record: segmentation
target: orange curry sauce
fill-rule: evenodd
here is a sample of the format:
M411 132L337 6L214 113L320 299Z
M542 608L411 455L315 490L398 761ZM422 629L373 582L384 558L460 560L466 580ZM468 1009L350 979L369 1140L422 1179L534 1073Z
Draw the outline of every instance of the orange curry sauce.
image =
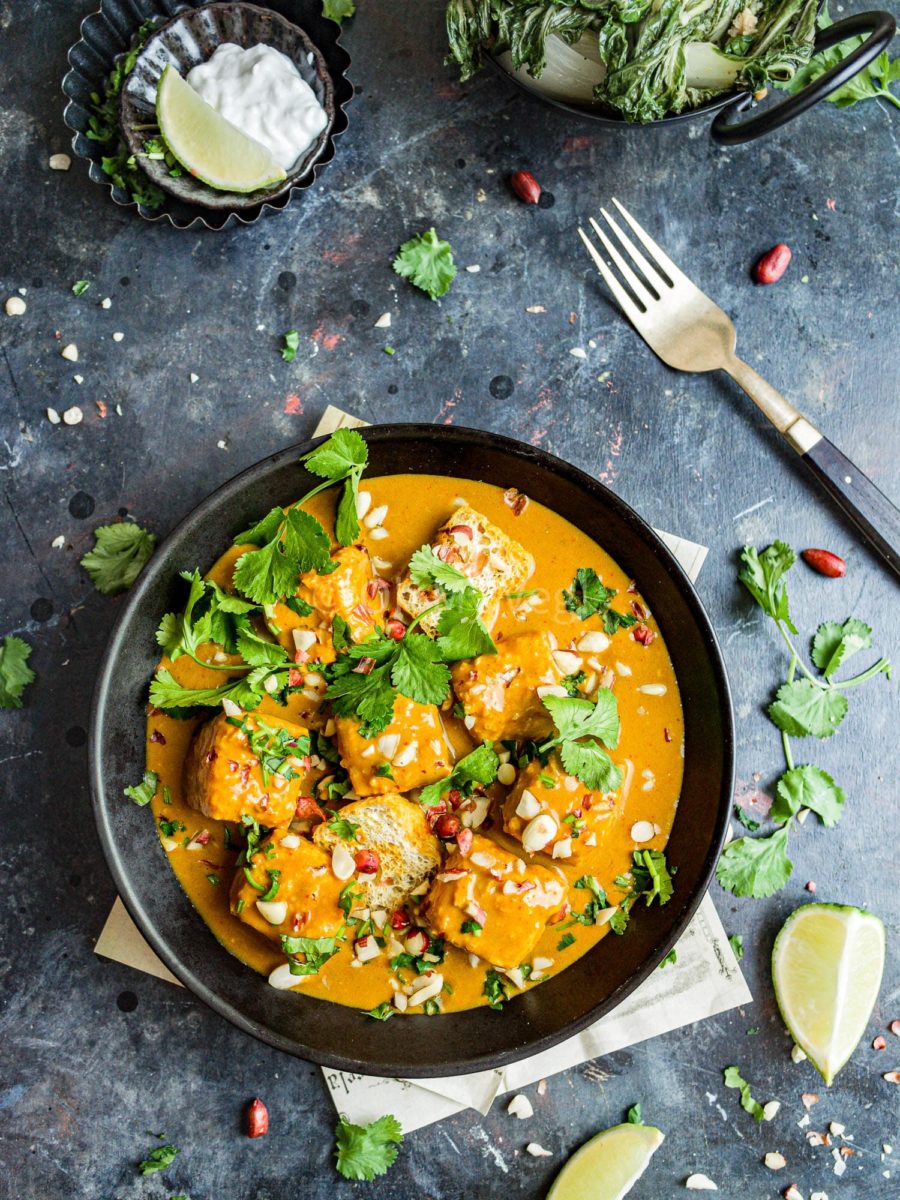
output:
M621 721L621 738L611 757L624 771L622 788L602 801L602 820L593 820L593 846L578 838L571 858L552 858L549 853L525 854L518 840L524 821L514 813L524 785L539 799L556 800L566 786L574 793L576 781L550 780L557 788L548 790L536 763L509 787L493 784L491 816L474 836L478 845L491 838L504 861L515 851L546 876L568 882L570 908L582 912L592 895L571 885L583 875L594 875L613 903L623 892L612 881L630 868L633 849L665 848L675 814L682 782L683 721L678 689L669 656L651 613L644 624L656 635L647 646L634 639L631 630L618 630L600 653L582 653L583 669L612 685ZM372 495L371 507L389 506L382 524L388 535L374 540L364 525L360 535L381 575L392 580L403 573L411 553L428 542L463 499L533 555L536 569L524 589L538 589L534 596L503 600L491 632L501 652L505 640L520 634L550 631L561 651L574 647L587 631L602 631L600 617L583 621L565 609L562 595L580 567L593 567L605 585L619 591L612 606L624 612L642 601L629 588L631 581L603 549L568 522L533 500L517 515L494 485L438 476L408 475L365 479L361 487ZM264 976L286 961L277 940L235 916L229 904L237 851L227 848L224 823L187 806L184 776L189 747L202 718L182 720L152 709L148 718L147 765L161 780L151 806L157 821L183 822L187 830L161 837L162 850L194 906L217 939L233 954ZM357 961L351 924L339 952L315 974L296 981L306 994L365 1010L392 999L396 978L385 951L364 964ZM446 985L440 1000L443 1012L485 1004L483 990L490 963L475 955L494 953L504 940L502 908L481 943L474 935L462 949L447 944L440 970ZM609 924L585 925L562 920L545 927L528 960L539 962L533 973L546 978L564 969L609 933ZM174 665L162 660L184 687L215 687L229 677L182 657ZM457 758L474 747L466 727L451 711L453 694L440 719ZM304 724L302 694L291 694L285 708L266 696L257 712ZM228 589L234 564L246 547L233 547L215 564L208 577ZM335 498L334 489L311 500L306 507L331 530ZM445 845L444 881L433 888L451 891L456 845ZM289 648L291 613L279 605L278 620ZM188 849L184 843L203 829L210 835L204 845ZM633 831L648 832L648 822L653 836L636 844ZM453 667L454 680L464 677L466 663ZM336 881L324 881L332 905ZM503 830L504 803L509 833Z

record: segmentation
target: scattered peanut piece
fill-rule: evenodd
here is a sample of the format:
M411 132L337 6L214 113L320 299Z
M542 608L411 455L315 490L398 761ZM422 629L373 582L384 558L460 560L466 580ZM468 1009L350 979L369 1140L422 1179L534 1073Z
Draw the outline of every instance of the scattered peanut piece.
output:
M111 298L107 297L101 301L101 308L107 310L111 308L112 304Z
M537 1085L537 1095L542 1098L547 1092L547 1079L541 1079Z
M801 1093L801 1101L808 1112L815 1105L819 1102L820 1098L818 1094L814 1093Z
M60 352L61 356L68 361L74 362L78 362L78 349L76 344L70 343L63 347L63 348Z
M829 1130L832 1135L837 1136L841 1136L845 1131L845 1124L833 1121L829 1125Z
M767 1168L774 1171L782 1169L786 1166L786 1158L779 1152L767 1152L764 1157L764 1163Z
M465 270L469 273L480 273L481 269L481 266L477 264L466 266Z
M76 406L72 406L62 413L62 419L65 424L72 426L80 424L83 419L83 413L80 407Z
M199 377L196 373L190 372L189 379L192 385L199 381Z
M815 894L817 889L815 881L809 881L805 886L806 890L811 893Z
M791 1059L795 1064L799 1064L807 1059L807 1054L796 1044L792 1047L791 1054Z
M26 311L26 304L19 296L13 296L8 298L5 304L5 311L8 316L22 316Z
M810 1194L810 1200L829 1200L827 1193L820 1191L818 1191Z
M54 425L59 424L61 419L58 411L53 408L46 408L46 416L49 422Z
M783 1190L782 1194L785 1200L803 1200L803 1197L795 1184L791 1184Z
M579 359L587 359L587 352L581 347L574 347L569 350L570 355Z
M75 374L73 377L75 383L79 385L83 384L83 377L79 374Z
M895 1070L883 1074L883 1078L888 1082L894 1084L900 1084L900 1071Z
M71 165L71 160L70 156L64 153L57 153L50 156L48 162L49 169L59 171L66 171L70 169Z
M776 1100L772 1100L763 1105L763 1118L765 1121L769 1121L773 1120L780 1110L781 1106L780 1102Z
M717 1185L706 1175L702 1173L696 1173L689 1176L685 1182L685 1187L690 1190L695 1190L718 1191Z
M251 1138L261 1137L267 1135L269 1124L269 1114L266 1106L258 1096L252 1101L247 1110L246 1119L246 1128L247 1136Z
M112 334L112 338L114 342L121 342L124 338L124 333L117 331Z
M895 1020L891 1022L889 1027L891 1032L896 1036L900 1037L900 1020Z
M391 327L392 320L390 312L385 312L378 318L374 324L374 328L387 328Z
M547 1157L552 1156L552 1152L546 1149L537 1143L532 1142L527 1144L526 1148L526 1152L533 1157Z
M877 1035L873 1041L872 1048L877 1051L882 1051L886 1049L887 1045L886 1039L881 1035Z
M65 543L65 539L63 535L59 535L53 539L51 543L51 547L55 549L59 549L63 548Z
M547 309L542 305L533 305L526 308L527 312L532 314L545 313Z
M528 1097L523 1094L517 1094L511 1099L507 1108L507 1112L511 1115L519 1119L528 1119L534 1115L533 1107Z

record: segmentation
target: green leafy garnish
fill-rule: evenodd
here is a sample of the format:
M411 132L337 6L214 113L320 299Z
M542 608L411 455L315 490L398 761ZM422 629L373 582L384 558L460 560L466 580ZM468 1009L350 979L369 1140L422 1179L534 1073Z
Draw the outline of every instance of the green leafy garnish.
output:
M890 677L891 663L883 657L855 676L837 679L837 673L855 654L872 648L872 628L852 616L843 622L828 621L820 624L811 642L811 658L818 675L805 663L791 636L799 633L790 613L785 576L797 559L792 548L778 540L761 552L747 545L742 552L739 578L776 627L790 654L787 675L767 713L780 731L787 769L775 786L775 798L768 814L779 829L758 838L741 837L724 849L717 868L719 884L736 895L760 898L772 895L785 885L793 869L787 853L787 841L794 818L802 808L815 812L826 827L839 822L845 801L844 792L827 772L811 764L795 766L790 739L796 737L830 738L844 720L850 704L845 692L882 673ZM734 810L739 820L752 833L760 826L738 807Z
M734 813L738 821L750 832L754 832L760 828L760 822L753 818L742 808L736 805L734 808Z
M470 585L470 581L458 568L440 559L431 546L426 544L412 554L409 563L409 571L415 585L425 588L441 588L445 593L464 592Z
M345 818L336 816L328 821L328 828L343 840L352 841L356 839L356 833L360 826Z
M342 936L314 938L281 935L282 948L290 961L290 974L298 976L306 976L318 973L322 966L339 951Z
M426 232L415 236L403 244L393 263L393 268L397 274L409 280L434 300L445 295L457 273L449 243L438 238L434 226Z
M571 697L545 696L542 701L552 717L557 735L539 747L542 752L557 747L565 770L579 779L590 788L606 792L615 791L622 783L622 773L604 748L615 749L618 744L620 729L616 698L609 688L600 688L594 702Z
M138 1164L138 1170L143 1176L151 1175L167 1169L172 1163L180 1150L173 1145L167 1144L155 1148L148 1154L147 1158Z
M890 91L890 83L900 80L900 58L890 59L886 49L877 58L862 69L843 85L824 98L839 108L849 108L861 101L882 98L900 109L900 100ZM865 41L865 36L861 35L843 41L837 45L818 53L786 83L775 83L792 94L799 91L818 78L828 70L844 61L847 56ZM832 23L827 6L823 6L816 23L820 29L827 29Z
M483 929L482 925L476 921L471 919L467 919L461 923L461 932L475 936L480 936Z
M245 711L251 711L258 707L266 692L265 681L274 676L276 680L276 691L287 683L289 667L279 671L263 666L252 670L242 678L231 680L216 688L188 688L181 685L166 668L160 668L151 683L149 699L153 706L163 709L173 709L203 707L219 707L226 697Z
M341 1175L350 1180L371 1181L378 1176L384 1175L396 1159L403 1140L402 1128L398 1120L389 1114L365 1126L354 1125L341 1118L336 1130L336 1168Z
M615 934L620 935L624 933L629 921L631 910L638 899L642 898L648 907L657 899L661 905L666 904L675 891L671 876L676 868L668 869L665 852L657 850L639 850L632 853L632 867L626 875L617 876L614 881L617 886L624 889L625 893L618 902L617 910L610 919L610 927Z
M356 430L338 429L328 440L301 459L307 470L327 481L324 487L344 482L344 488L338 505L335 524L335 531L338 542L344 546L352 545L359 537L360 529L357 511L359 481L368 461L368 448L364 439Z
M758 1121L762 1121L764 1117L763 1107L752 1097L750 1087L746 1080L741 1076L739 1068L732 1066L725 1068L723 1073L725 1086L731 1089L736 1089L740 1091L741 1106Z
M252 644L260 637L250 626L247 615L260 611L260 606L224 591L215 583L201 578L199 571L182 572L181 576L190 586L184 612L165 614L156 633L156 640L168 658L173 662L185 654L206 667L216 669L216 664L207 662L198 657L202 644L214 643L230 654L239 653L239 641L244 643L241 654L248 666L269 665L288 659L286 652L275 643L267 642L267 653L254 649ZM236 667L224 667L232 671Z
M258 547L245 553L236 561L233 584L246 596L260 604L271 604L296 591L300 574L313 571L327 572L331 563L331 543L322 525L315 517L296 506L286 510L274 508L256 525L236 537L236 543Z
M72 286L72 293L77 297L83 295L90 287L90 282L86 280L77 280Z
M157 773L150 771L146 771L140 784L124 788L124 794L131 799L139 806L145 806L154 798L159 782L159 777Z
M89 575L96 589L103 594L110 595L123 591L132 585L143 567L151 556L156 545L156 536L132 522L122 522L117 524L99 527L94 531L95 547L83 556L80 562Z
M376 1020L385 1021L391 1018L397 1011L393 1005L388 1001L384 1001L372 1009L365 1012L366 1015Z
M353 0L323 0L322 6L323 16L327 19L331 20L339 24L345 19L353 16L356 10Z
M659 964L659 969L663 969L668 965L675 964L677 960L677 952L674 947L663 959Z
M605 587L593 568L578 568L570 589L562 591L566 609L584 620L596 615L602 618L606 635L611 636L620 628L630 628L638 622L634 615L619 612L610 608L610 602L617 594L616 590Z
M642 1114L642 1105L638 1102L630 1107L627 1111L626 1119L627 1123L640 1125L644 1124Z
M575 943L575 936L570 932L566 932L557 944L557 951L562 952Z
M420 805L428 807L438 804L445 794L452 790L458 790L464 797L468 797L477 787L486 787L494 782L500 763L491 743L485 742L467 755L458 760L450 774L443 779L428 785L422 789L419 798Z
M734 934L728 936L728 941L737 960L741 960L744 956L743 939L742 935L738 934Z
M482 993L487 999L489 1007L495 1010L500 1010L508 997L504 978L492 968L486 972Z
M284 361L290 363L294 361L299 347L299 331L295 330L284 332L283 337L284 344L280 350L281 355Z
M36 679L35 673L27 664L33 648L22 639L13 635L6 635L0 645L0 709L16 709L22 707L22 698L25 688Z

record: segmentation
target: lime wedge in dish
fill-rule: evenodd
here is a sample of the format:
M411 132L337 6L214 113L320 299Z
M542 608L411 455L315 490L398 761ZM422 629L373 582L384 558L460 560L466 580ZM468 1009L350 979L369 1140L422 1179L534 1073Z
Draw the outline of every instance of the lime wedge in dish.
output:
M862 1037L878 996L885 956L885 933L881 919L859 908L832 904L804 904L790 915L775 940L772 957L773 980L777 1001L785 1023L798 1046L806 1053L828 1086L846 1063Z
M194 176L216 190L249 193L285 180L286 173L267 148L235 127L193 90L171 65L166 65L158 85L156 105L157 120L163 137L175 158Z
M644 1172L652 1157L664 1140L662 1132L653 1127L635 1124L622 1124L610 1128L596 1135L572 1155L555 1180L547 1196L547 1200L622 1200Z

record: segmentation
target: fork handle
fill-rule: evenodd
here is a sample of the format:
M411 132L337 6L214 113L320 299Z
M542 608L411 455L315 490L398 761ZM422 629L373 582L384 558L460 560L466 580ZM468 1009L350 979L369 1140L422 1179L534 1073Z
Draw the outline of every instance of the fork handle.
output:
M866 475L773 387L746 363L734 356L725 368L800 456L825 490L881 557L896 577L900 579L900 512Z

